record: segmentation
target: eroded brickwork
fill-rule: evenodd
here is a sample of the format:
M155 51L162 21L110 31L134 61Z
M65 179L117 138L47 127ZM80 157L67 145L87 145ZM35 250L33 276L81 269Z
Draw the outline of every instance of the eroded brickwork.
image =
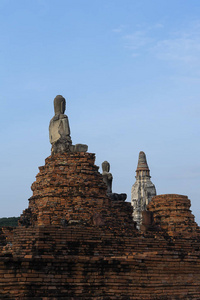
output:
M106 188L102 181L100 179L100 175L98 171L98 167L94 165L95 155L93 154L85 153L81 155L81 153L66 153L64 154L56 154L47 158L45 161L45 166L39 167L40 173L36 176L36 180L32 185L33 195L29 200L29 207L35 216L35 220L34 225L60 225L62 220L70 221L71 220L81 221L91 223L94 215L94 207L96 213L103 213L102 208L105 207L105 215L110 204L105 192Z
M200 291L199 284L200 279L199 238L185 239L173 239L151 234L144 236L136 233L131 236L117 235L105 228L91 227L86 227L79 225L75 225L62 228L51 226L28 228L24 231L21 227L16 230L12 246L8 249L2 250L0 265L1 298L6 295L9 299L198 299Z
M58 225L72 223L92 224L100 222L102 224L115 227L119 227L121 223L122 228L128 224L134 226L131 217L132 209L130 204L122 201L112 202L108 197L106 192L107 188L102 179L102 175L98 171L99 167L94 164L95 159L95 155L90 153L82 153L70 153L56 154L45 159L45 166L39 167L39 173L36 177L36 181L32 185L33 196L29 200L29 209L25 211L21 218L21 222L36 226L47 225Z
M194 216L192 214L190 209L191 203L187 196L178 195L174 194L170 194L168 195L161 195L153 197L153 200L149 203L148 208L149 211L153 212L154 221L155 225L159 226L167 232L171 236L182 236L185 238L189 236L190 238L193 234L195 235L199 232L199 228L194 220Z
M150 216L154 214L154 218L149 218L144 231L140 232L136 230L132 217L131 203L121 202L113 202L106 196L106 187L103 182L102 177L94 163L94 155L85 153L57 154L46 159L45 166L41 167L35 182L32 187L33 195L30 199L28 208L21 217L20 226L11 231L4 227L0 233L0 299L31 299L35 300L60 299L152 299L199 299L200 291L200 238L199 229L190 211L190 202L185 196L175 195L164 195L154 197L148 207Z

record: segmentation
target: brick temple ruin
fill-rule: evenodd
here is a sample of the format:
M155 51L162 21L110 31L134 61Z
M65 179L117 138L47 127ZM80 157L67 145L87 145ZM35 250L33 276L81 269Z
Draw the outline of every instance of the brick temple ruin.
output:
M68 118L64 115L65 103L62 96L56 96L55 101L55 115L50 124L50 139L52 146L52 153L45 161L45 165L39 168L39 172L32 186L33 195L29 200L29 206L20 217L19 226L13 229L4 227L0 229L0 299L32 299L37 300L60 299L146 299L169 299L200 299L200 231L190 210L190 201L186 196L171 194L154 196L143 213L140 231L136 228L136 224L132 218L132 208L131 203L125 201L124 197L113 193L109 190L95 163L95 155L87 152L87 146L81 144L73 145L71 141Z

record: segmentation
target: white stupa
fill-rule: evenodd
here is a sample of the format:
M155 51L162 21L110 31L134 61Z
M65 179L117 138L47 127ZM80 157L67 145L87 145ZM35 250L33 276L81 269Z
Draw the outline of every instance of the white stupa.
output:
M156 189L154 185L151 181L150 171L147 162L145 153L142 150L139 154L138 167L137 165L136 176L136 182L133 184L131 192L131 203L133 207L133 220L137 223L137 227L139 230L142 223L142 211L146 210L146 207L150 201L151 201L152 197L156 195Z

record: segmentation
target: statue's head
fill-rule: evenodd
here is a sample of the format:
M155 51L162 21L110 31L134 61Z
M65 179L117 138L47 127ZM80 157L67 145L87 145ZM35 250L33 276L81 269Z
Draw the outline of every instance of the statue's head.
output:
M54 107L55 115L62 114L64 114L66 107L66 101L64 97L60 95L57 95L54 99Z
M110 170L110 164L106 161L105 160L102 164L102 168L103 172L109 172Z

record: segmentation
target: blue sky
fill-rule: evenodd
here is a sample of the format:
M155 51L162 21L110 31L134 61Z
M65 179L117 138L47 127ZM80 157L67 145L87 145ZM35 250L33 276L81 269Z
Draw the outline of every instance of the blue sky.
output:
M48 130L49 122L53 115L53 99L59 93L67 99L67 114L69 118L73 143L87 143L90 151L96 153L96 164L100 166L104 160L110 161L113 178L113 192L126 192L130 201L131 188L135 180L135 174L139 151L145 151L151 172L152 181L156 186L157 194L174 193L187 195L192 203L192 210L196 220L200 225L200 162L199 158L200 148L200 6L199 0L90 0L0 0L0 134L1 138L0 159L1 170L0 175L0 217L9 216L19 216L24 208L28 208L28 199L32 194L30 187L38 171L38 166L43 165L46 157L50 155L50 144L48 138Z

